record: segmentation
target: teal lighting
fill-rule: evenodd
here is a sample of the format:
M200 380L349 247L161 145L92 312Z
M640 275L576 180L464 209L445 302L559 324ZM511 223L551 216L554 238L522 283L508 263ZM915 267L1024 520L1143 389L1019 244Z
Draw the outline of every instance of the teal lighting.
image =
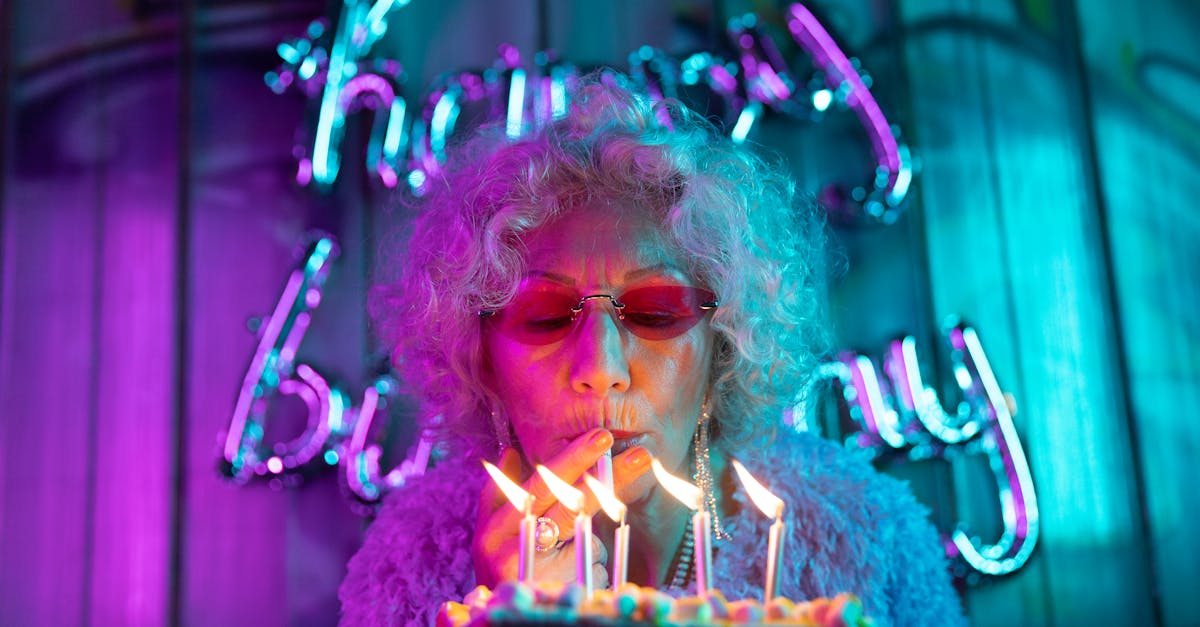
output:
M392 103L383 145L383 154L386 161L394 164L407 138L405 131L406 101L398 96Z
M833 101L833 93L828 89L821 89L813 92L811 98L814 109L821 112L826 111Z
M731 139L736 143L743 143L753 125L761 113L761 104L755 101L748 104L741 112L733 129L730 134Z
M510 82L506 127L506 135L511 139L519 138L523 130L524 109L526 74L523 69L517 68L512 71Z
M329 238L321 238L314 246L313 253L310 255L305 267L306 274L313 274L321 270L326 264L333 249L333 241Z
M311 56L307 56L301 63L297 72L298 77L303 80L311 79L315 74L318 66L316 60Z

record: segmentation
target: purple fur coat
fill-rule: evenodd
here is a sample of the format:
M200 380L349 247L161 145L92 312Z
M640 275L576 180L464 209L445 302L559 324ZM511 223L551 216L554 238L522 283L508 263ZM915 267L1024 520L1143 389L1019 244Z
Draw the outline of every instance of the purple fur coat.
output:
M750 471L786 502L787 534L781 595L798 600L851 592L861 597L867 615L879 626L965 625L959 600L950 583L944 551L925 508L916 501L905 483L877 472L868 464L831 442L809 434L785 434L768 447L738 456ZM478 496L486 475L477 461L444 460L435 468L389 495L367 533L362 547L348 564L348 573L339 590L343 625L430 625L442 601L460 599L475 586L470 553ZM769 524L739 487L732 496L740 511L721 518L733 539L714 543L714 584L729 600L761 597Z

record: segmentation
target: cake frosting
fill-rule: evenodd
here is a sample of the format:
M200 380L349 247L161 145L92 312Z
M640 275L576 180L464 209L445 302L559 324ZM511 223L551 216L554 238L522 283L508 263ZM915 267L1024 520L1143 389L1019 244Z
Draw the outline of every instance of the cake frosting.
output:
M703 599L696 596L674 597L663 591L627 583L614 592L610 590L596 590L591 599L584 599L583 587L577 584L505 582L493 590L480 585L466 595L461 602L448 601L439 608L436 623L438 627L484 627L515 624L574 625L797 625L815 627L859 627L873 624L863 613L862 603L854 595L846 594L800 602L778 597L766 603L753 599L727 601L719 591L712 591Z

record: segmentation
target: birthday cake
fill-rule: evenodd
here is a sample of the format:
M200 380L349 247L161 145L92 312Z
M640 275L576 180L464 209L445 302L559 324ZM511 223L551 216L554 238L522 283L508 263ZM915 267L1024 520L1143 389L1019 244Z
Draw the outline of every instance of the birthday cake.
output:
M502 583L494 590L479 585L460 602L448 601L439 608L436 620L437 627L496 627L527 624L581 627L663 625L791 625L815 627L857 627L871 624L858 598L850 594L799 602L775 596L771 591L777 588L783 535L783 502L755 480L735 459L732 464L758 509L777 520L769 529L766 603L751 598L729 602L720 591L710 587L712 567L710 514L703 507L703 490L666 472L657 459L651 459L651 467L660 484L694 512L691 525L686 525L678 563L689 565L676 574L686 581L694 563L697 596L673 596L662 591L625 582L613 590L593 590L586 569L592 564L590 519L583 513L584 495L541 465L536 469L556 499L577 514L575 535L586 539L575 544L578 580L589 579L586 585L524 579ZM518 511L525 513L520 534L521 558L518 572L526 573L526 563L532 564L537 525L553 523L542 517L535 523L531 511L533 498L495 466L484 461L485 468ZM614 567L618 581L626 581L628 527L625 520L625 506L615 499L610 487L588 475L584 479L608 516L619 525L614 535ZM548 535L558 538L557 525Z
M777 597L766 603L751 599L728 602L719 591L712 591L703 599L693 596L675 598L662 591L626 583L618 591L596 590L591 599L584 599L583 587L575 584L505 582L493 591L483 585L476 588L460 602L445 602L439 610L436 623L438 627L497 627L507 625L571 625L579 627L631 625L791 625L815 627L859 627L873 624L864 614L860 600L849 594L800 602Z

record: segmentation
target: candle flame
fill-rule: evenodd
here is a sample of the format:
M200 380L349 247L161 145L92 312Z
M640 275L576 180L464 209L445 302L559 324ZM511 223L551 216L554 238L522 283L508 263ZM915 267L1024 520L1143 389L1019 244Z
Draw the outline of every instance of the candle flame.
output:
M623 523L626 512L626 506L620 502L613 491L607 487L604 483L589 475L585 474L584 476L586 484L596 496L602 508L605 512L614 522Z
M510 502L519 512L526 513L533 505L534 497L506 476L499 468L485 460L483 464L488 473L497 484Z
M568 509L577 514L583 509L585 498L583 493L558 477L548 468L539 464L536 469L547 485L554 497Z
M651 464L654 474L661 485L675 498L691 510L696 511L701 510L703 493L698 487L667 472L657 458L653 458Z
M773 494L753 477L740 462L735 459L732 463L734 469L754 504L762 511L765 516L778 518L782 517L784 502Z

